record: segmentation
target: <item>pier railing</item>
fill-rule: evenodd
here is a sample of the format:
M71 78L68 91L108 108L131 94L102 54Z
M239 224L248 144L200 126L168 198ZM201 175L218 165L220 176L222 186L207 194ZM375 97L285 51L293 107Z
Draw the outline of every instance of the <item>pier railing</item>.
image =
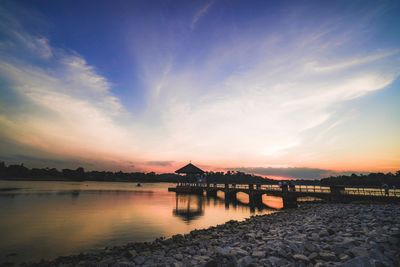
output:
M283 191L283 187L279 185L263 184L237 184L205 183L179 183L177 187L186 187L223 190L228 189L244 190L267 191ZM400 189L392 189L386 190L382 188L354 187L349 187L341 186L338 192L343 195L375 196L381 196L400 197ZM336 187L334 186L330 187L326 186L304 185L297 185L286 187L289 192L314 193L325 194L329 194L336 193L331 189Z
M343 194L355 195L374 196L389 196L400 197L400 190L396 189L389 189L386 191L385 189L369 188L365 188L352 187L348 188L345 188L345 191L344 189Z

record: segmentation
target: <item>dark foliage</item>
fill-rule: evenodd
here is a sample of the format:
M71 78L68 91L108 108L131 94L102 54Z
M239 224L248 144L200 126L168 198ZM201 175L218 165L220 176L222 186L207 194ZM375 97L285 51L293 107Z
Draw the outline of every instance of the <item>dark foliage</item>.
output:
M103 171L90 171L86 172L81 166L75 170L69 169L64 169L60 171L54 168L42 168L44 169L34 168L30 169L22 165L10 165L6 166L5 162L0 162L0 178L5 179L45 180L100 181L114 181L137 182L173 182L171 183L195 181L194 177L190 178L172 173L157 174L153 172L146 173L140 172L136 172L126 173L121 171L117 172ZM359 175L353 174L349 176L340 176L324 178L320 180L296 180L291 182L300 185L318 185L327 186L334 185L357 186L364 186L379 187L385 184L392 186L400 187L400 170L395 173L371 173L367 175ZM229 171L227 172L206 172L207 182L210 183L257 184L277 184L278 181L240 172Z
M321 185L344 185L351 186L362 185L374 187L379 187L385 184L392 186L400 187L400 170L395 173L396 174L390 173L371 173L367 175L362 175L364 174L359 175L353 174L349 176L342 176L330 177L321 179Z
M0 162L0 178L9 180L16 179L43 180L52 180L91 181L114 181L137 182L170 182L174 183L181 182L194 182L196 178L192 177L190 178L172 173L157 174L153 172L146 173L140 172L136 172L126 173L121 171L117 172L103 171L90 171L86 172L81 166L75 170L69 169L64 169L60 171L54 168L46 168L40 169L36 168L30 169L26 168L23 164L19 165L12 165L6 166L4 162ZM276 181L240 172L235 172L229 171L225 173L221 172L206 172L207 182L212 183L254 183L267 184L276 183Z

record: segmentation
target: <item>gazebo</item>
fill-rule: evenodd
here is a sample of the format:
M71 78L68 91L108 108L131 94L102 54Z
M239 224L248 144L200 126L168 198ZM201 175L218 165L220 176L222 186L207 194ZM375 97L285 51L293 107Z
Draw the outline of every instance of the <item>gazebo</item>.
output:
M182 174L184 174L187 178L187 182L189 182L191 178L195 178L198 181L205 172L196 166L191 163L190 163L185 166L175 171L175 173Z

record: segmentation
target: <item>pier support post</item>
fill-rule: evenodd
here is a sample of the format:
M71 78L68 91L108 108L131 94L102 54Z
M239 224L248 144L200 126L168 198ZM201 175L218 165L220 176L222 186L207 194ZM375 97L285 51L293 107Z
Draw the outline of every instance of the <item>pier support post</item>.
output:
M207 197L216 197L217 195L217 190L208 188L206 191Z
M258 206L262 204L262 194L252 191L251 191L249 195L249 204L252 206Z
M296 208L298 207L297 198L295 195L288 193L282 195L283 201L283 208Z
M236 201L237 199L236 195L236 191L232 190L225 190L225 200L232 201Z
M335 202L344 202L343 191L344 193L345 188L342 186L337 186L334 185L330 186L331 195L330 196L330 201Z

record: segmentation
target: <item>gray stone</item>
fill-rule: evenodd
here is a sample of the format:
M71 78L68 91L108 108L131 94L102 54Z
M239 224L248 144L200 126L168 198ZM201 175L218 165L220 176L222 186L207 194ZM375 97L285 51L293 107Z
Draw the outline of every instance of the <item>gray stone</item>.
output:
M207 250L203 248L199 250L200 254L204 255L207 254Z
M319 235L316 233L312 233L310 237L310 239L315 241L319 241Z
M118 262L114 264L113 267L131 267L135 266L135 264L130 262ZM89 266L88 264L87 266Z
M204 266L205 267L218 267L218 262L214 260L211 260L207 262Z
M216 253L223 256L227 256L231 255L230 252L231 252L231 248L229 247L217 247L216 249Z
M183 255L179 253L178 253L174 255L174 258L180 261L181 260L183 259Z
M293 257L295 260L299 260L303 261L308 262L310 261L308 257L302 254L294 254Z
M171 267L183 267L183 264L180 262L173 262L171 265Z
M350 259L350 256L346 254L343 253L339 255L340 262L341 261L346 261Z
M283 266L287 261L281 258L273 256L271 256L267 258L267 261L273 266Z
M350 249L349 252L355 256L353 257L368 257L369 255L369 253L367 249L360 247L354 247Z
M253 261L252 257L248 256L243 256L245 257L240 258L237 263L238 263L238 266L241 267L245 267L250 265Z
M306 250L308 250L310 252L316 252L316 246L315 246L310 242L306 241L308 242L304 242L304 246Z
M145 262L145 258L143 256L139 256L135 258L134 261L136 264L140 265L144 263Z
M137 254L136 250L129 250L127 253L129 256L133 258L137 256Z
M337 259L336 255L334 253L330 252L320 252L319 254L319 258L323 259L325 261L336 261Z
M342 264L342 267L373 267L371 263L369 261L367 257L356 257L347 261Z
M231 252L232 254L240 256L245 256L249 254L247 251L240 248L237 248L237 247L231 250Z
M261 258L265 257L265 254L267 254L263 251L253 251L252 254L253 257Z
M319 233L319 237L324 237L329 235L329 232L328 231L324 229L325 230L321 230Z
M314 252L312 253L308 256L308 257L310 261L311 261L318 257L320 255L318 253Z

